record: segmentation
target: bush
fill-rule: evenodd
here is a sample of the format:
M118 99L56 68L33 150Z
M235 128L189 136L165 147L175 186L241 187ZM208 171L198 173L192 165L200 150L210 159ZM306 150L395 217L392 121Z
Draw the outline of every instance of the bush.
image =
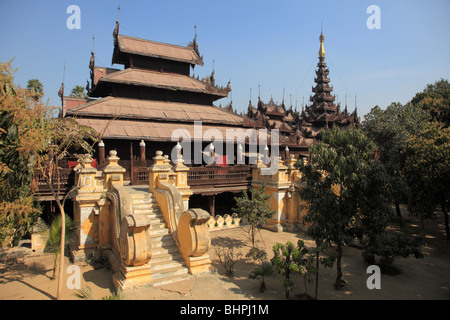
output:
M395 257L401 257L406 258L412 255L418 259L423 258L423 253L421 249L424 243L422 238L418 237L414 238L410 238L402 234L385 234L369 241L363 241L363 257L366 262L372 264L378 264L382 272L389 274L395 274L400 272L394 265L394 261ZM379 256L379 263L376 262L376 256Z
M261 265L257 265L250 271L249 276L250 279L256 279L260 280L260 287L259 291L261 292L265 292L267 288L266 289L265 279L273 273L273 269L272 264L268 261L262 261Z
M215 251L219 259L220 264L224 267L225 271L225 276L232 277L234 274L234 266L242 256L240 252L235 255L234 252L233 248L223 248L219 249L215 249Z
M12 202L4 201L0 202L0 241L1 247L14 246L23 237L30 232L33 225L37 220L41 212L40 210L35 207L31 197L19 199Z

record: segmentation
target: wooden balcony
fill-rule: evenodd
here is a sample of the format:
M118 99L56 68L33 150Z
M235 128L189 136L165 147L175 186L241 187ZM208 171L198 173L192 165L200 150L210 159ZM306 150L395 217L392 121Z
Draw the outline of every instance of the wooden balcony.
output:
M239 165L226 167L215 165L210 166L192 167L188 172L187 182L194 193L211 194L215 194L228 191L233 192L237 192L249 188L251 181L251 167L246 165ZM148 167L151 161L143 162L122 160L118 163L127 169L124 175L124 180L129 180L132 185L145 185L149 183ZM47 182L40 172L36 172L33 181L33 188L35 196L41 201L48 201L54 199ZM59 198L61 198L74 186L74 173L73 169L67 168L60 168ZM99 163L98 167L99 171L107 163ZM58 184L54 182L53 186L54 190L58 190ZM57 177L55 172L54 177Z
M54 182L51 187L58 193L58 198L61 199L74 187L74 173L73 169L69 168L59 168L59 184L57 181L57 173L56 171L52 174ZM48 184L46 179L40 171L35 172L32 184L32 189L35 197L40 201L45 201L54 200L54 197L50 187Z
M216 166L192 167L188 172L188 184L194 193L211 194L215 194L228 191L237 192L246 189L250 186L252 175L251 167L246 165L237 165L228 167Z

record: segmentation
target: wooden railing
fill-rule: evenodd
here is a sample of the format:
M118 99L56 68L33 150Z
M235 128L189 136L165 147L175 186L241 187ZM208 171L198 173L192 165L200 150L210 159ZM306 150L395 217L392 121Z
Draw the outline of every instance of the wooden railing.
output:
M58 181L58 174L56 171L52 174L53 180L52 187L55 192L59 192L58 197L61 198L67 194L74 186L74 173L73 169L65 168L59 168L59 184ZM35 196L40 200L52 200L54 196L48 183L42 172L37 171L34 175L32 186L33 191Z
M246 165L240 165L225 167L214 165L213 166L191 167L188 173L187 182L190 187L195 189L213 186L246 186L250 185L251 177L251 167ZM119 161L119 164L128 170L124 175L125 180L129 179L133 185L144 185L149 183L148 167L149 163L136 163L134 160L132 165L130 160ZM33 182L34 195L40 200L51 200L53 196L45 178L38 172L36 171ZM65 168L60 169L59 197L62 198L74 185L74 173L73 169ZM53 186L54 190L58 190L58 184L54 182ZM98 163L98 168L100 171L104 163ZM54 177L57 177L55 172Z
M234 166L226 167L216 166L192 167L188 172L188 184L191 188L195 188L201 186L205 186L212 185L210 186L227 185L246 185L250 183L251 177L251 167L244 165L238 165Z
M193 188L206 186L219 185L246 185L250 183L251 177L251 170L250 166L240 165L227 167L217 166L193 167L189 168L188 175L188 185ZM147 167L134 165L132 169L132 185L143 185L148 184L148 179L149 179Z

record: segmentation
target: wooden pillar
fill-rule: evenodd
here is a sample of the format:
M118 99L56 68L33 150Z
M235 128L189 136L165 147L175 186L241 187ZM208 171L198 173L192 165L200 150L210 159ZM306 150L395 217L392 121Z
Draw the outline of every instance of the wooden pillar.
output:
M211 216L214 217L215 217L215 195L210 195L209 198L209 211Z
M243 154L242 152L243 148L241 144L239 142L237 149L237 164L244 164L243 159Z
M269 162L269 149L267 145L266 145L264 149L264 164L268 164Z
M133 148L132 143L133 143L131 140L130 145L130 174L129 172L130 176L130 184L133 185L134 185L133 180L134 180L133 177L133 156L134 158L133 152Z
M140 159L141 161L145 161L146 160L145 155L145 147L146 145L144 141L142 139L140 143L139 142L140 150Z
M104 162L105 158L105 145L102 139L98 144L98 162L99 164L103 162Z

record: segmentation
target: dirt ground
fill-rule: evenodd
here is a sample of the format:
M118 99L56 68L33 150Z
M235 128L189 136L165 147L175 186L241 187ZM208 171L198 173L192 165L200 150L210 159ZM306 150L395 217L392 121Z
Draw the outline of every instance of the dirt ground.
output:
M394 276L381 274L381 289L367 289L366 282L369 276L366 272L368 266L362 259L361 250L353 247L345 247L342 262L345 284L343 289L335 290L333 286L336 275L336 268L329 269L320 268L318 299L324 300L450 300L450 242L445 240L445 231L439 216L437 221L426 221L426 245L424 249L425 259L406 258L397 258L395 264L402 272ZM244 231L239 227L237 228L211 232L211 248L209 253L217 272L211 275L155 288L142 288L124 293L124 298L134 300L284 300L284 290L281 276L275 272L266 282L267 290L264 294L259 292L259 281L249 279L248 275L254 263L244 257L250 248L250 243ZM30 249L16 248L0 255L0 300L50 300L56 298L57 280L51 280L53 260L52 255L32 254ZM81 286L90 288L95 299L111 295L113 291L112 272L107 268L95 268L88 263L80 264L81 276ZM313 242L307 239L304 231L275 233L267 230L262 230L258 242L259 246L265 248L271 258L273 245L278 242L285 244L288 240L295 244L299 239L304 239L307 246L313 246ZM235 275L230 278L223 276L224 270L216 257L215 248L232 247L236 253L241 252L243 257L235 266ZM297 274L293 276L294 284L291 293L291 299L299 299L299 295L304 293L303 277ZM416 218L406 217L410 233L421 232ZM69 289L64 284L63 299L70 300L79 299L74 295L75 289ZM308 284L307 293L314 296L314 280ZM66 267L72 263L66 257Z

